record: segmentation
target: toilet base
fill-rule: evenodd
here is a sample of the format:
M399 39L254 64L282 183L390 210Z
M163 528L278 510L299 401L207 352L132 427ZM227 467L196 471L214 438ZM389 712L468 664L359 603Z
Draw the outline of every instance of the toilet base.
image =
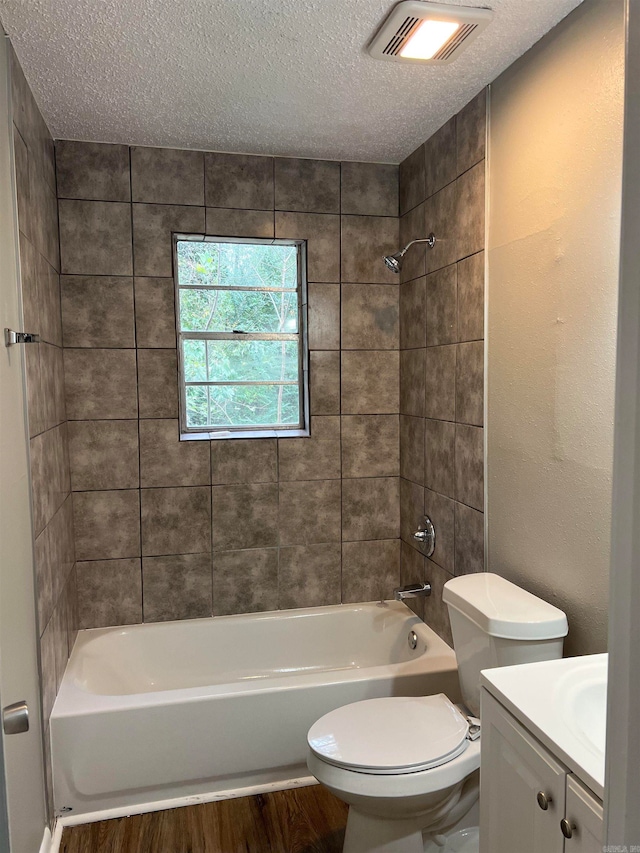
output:
M424 846L422 828L424 818L417 817L403 820L379 818L360 812L351 805L349 811L343 849L343 853L424 853Z

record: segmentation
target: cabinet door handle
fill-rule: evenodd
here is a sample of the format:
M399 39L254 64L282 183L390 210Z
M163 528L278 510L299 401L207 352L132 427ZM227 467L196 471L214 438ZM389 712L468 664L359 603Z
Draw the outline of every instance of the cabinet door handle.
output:
M542 791L537 792L537 802L540 808L544 811L548 810L549 804L553 802L553 799Z
M563 818L560 823L561 830L565 838L569 839L573 837L573 832L576 828L576 825L571 823L568 819Z

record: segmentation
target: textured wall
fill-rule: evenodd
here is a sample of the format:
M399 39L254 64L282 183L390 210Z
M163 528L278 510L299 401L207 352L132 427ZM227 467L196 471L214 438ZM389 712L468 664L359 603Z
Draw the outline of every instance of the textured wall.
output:
M401 573L403 583L426 580L432 583L432 596L425 601L424 619L447 640L451 641L448 614L442 600L442 586L451 576L484 570L483 409L484 330L484 251L486 98L484 90L400 165L400 228L401 244L434 232L438 241L432 251L416 245L410 249L403 267L400 300L400 417ZM431 559L423 558L412 536L425 512L432 519L436 532L436 549ZM421 600L417 612L423 613Z
M588 0L493 84L490 135L489 311L488 318L488 532L490 567L567 611L570 631L565 650L572 655L606 650L616 328L623 122L624 3L620 0Z
M53 142L13 51L11 51L11 87L19 232L19 248L24 328L41 335L41 343L25 347L29 430L37 604L42 680L43 723L47 742L49 717L75 636L76 608L73 520L64 393L57 214Z
M382 255L398 247L398 168L393 166L233 155L61 141L56 146L61 252L62 321L81 627L186 618L388 597L399 578L399 520L398 280L383 267ZM178 441L178 401L171 231L243 236L308 239L311 438Z

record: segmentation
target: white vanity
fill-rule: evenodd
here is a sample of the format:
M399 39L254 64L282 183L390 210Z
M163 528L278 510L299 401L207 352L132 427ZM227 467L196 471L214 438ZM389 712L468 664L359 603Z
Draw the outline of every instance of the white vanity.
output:
M482 721L480 822L480 853L602 853L602 831L606 710L607 655L596 655L487 670L482 673L481 717Z

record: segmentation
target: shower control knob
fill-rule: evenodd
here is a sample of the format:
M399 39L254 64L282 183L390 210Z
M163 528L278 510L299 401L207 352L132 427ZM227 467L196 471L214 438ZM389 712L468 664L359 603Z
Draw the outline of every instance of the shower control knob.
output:
M544 811L548 810L549 806L553 799L542 791L537 792L537 801L540 808Z
M424 516L419 528L413 535L414 540L420 543L420 548L425 555L429 557L434 553L435 547L435 539L436 535L434 526L431 520L428 516Z

